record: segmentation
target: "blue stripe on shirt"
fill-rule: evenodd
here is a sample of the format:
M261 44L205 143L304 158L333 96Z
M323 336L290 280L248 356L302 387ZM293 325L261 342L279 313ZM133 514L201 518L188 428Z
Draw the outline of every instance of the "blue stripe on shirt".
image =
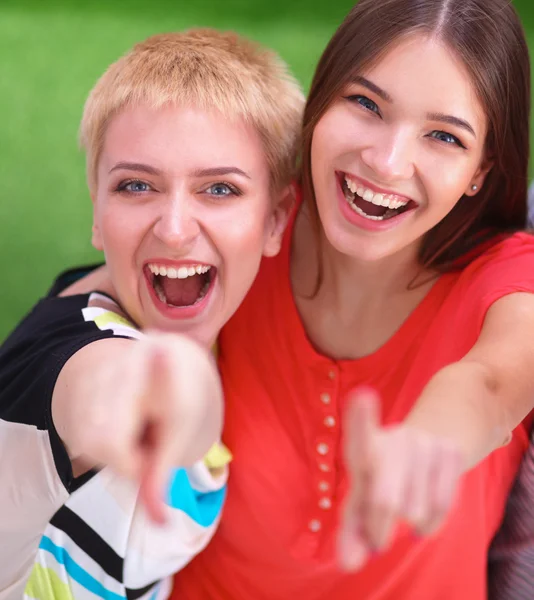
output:
M171 507L182 511L198 524L203 527L209 527L214 523L221 511L226 494L226 485L218 490L207 492L200 492L193 489L185 469L176 469L172 475L166 502Z
M50 553L54 556L58 563L64 565L69 577L83 587L97 596L105 600L126 600L125 596L117 594L107 589L79 565L75 561L63 547L56 545L48 536L43 536L40 543L39 548Z

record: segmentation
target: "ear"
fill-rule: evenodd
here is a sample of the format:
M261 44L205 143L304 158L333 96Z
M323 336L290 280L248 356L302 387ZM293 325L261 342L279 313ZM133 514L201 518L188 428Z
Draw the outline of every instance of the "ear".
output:
M92 237L91 241L94 248L99 251L103 251L103 244L99 228L97 224L96 203L96 193L92 190L90 194L93 207L93 216L92 233Z
M471 180L468 188L465 193L465 195L472 196L476 195L481 189L484 183L486 177L489 172L494 164L494 160L491 158L485 158L479 167L477 171Z
M281 190L273 201L271 213L268 219L263 254L268 257L277 255L281 247L284 233L295 202L296 193L294 184L292 183Z

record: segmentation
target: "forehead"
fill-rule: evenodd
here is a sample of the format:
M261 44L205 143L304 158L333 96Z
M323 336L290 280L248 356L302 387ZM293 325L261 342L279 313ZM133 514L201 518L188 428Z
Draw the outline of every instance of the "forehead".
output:
M176 172L209 165L226 166L237 166L252 175L262 176L267 168L267 160L259 134L254 127L240 118L230 119L218 111L204 110L194 107L166 106L154 109L143 105L124 109L112 119L106 130L100 162L105 164L121 161L146 163L165 171Z
M401 40L393 45L382 58L362 74L389 94L392 98L394 104L417 113L440 113L453 115L467 120L480 132L486 132L486 117L469 73L460 58L440 40L420 34L415 34Z

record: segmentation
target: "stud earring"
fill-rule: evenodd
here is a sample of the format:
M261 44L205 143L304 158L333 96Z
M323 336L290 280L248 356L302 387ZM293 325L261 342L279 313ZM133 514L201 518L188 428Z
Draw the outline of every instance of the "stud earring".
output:
M475 192L478 190L478 186L475 184L474 183L471 187L471 189L474 193Z

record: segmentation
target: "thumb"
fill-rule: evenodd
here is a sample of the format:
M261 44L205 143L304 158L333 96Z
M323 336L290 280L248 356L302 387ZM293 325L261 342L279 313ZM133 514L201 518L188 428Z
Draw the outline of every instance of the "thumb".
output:
M362 386L352 391L350 395L344 421L344 452L345 462L351 471L367 471L372 460L374 439L380 427L380 398L374 389Z

